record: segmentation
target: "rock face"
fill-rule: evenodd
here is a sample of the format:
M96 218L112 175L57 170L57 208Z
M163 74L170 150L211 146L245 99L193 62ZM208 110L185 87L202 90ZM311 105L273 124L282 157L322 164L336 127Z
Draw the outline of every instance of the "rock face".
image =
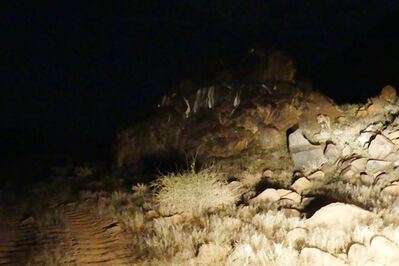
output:
M321 146L311 144L303 135L301 129L297 129L297 130L290 134L288 138L289 144L289 150L295 166L295 170L307 170L311 171L320 168L326 160L324 156L323 150Z

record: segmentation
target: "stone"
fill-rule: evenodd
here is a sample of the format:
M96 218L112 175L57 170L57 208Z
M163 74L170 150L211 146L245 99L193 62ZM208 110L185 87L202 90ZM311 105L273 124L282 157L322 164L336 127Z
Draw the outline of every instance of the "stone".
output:
M370 158L377 159L385 159L389 154L395 150L395 144L386 137L380 134L376 136L374 140L372 140L369 146L368 150Z
M384 237L380 236L376 236L371 241L369 249L374 262L380 263L384 265L398 265L399 257L399 246Z
M367 163L367 169L373 172L384 171L386 171L393 165L392 162L380 160L369 160Z
M300 263L300 265L312 265L325 266L329 266L333 265L336 266L340 266L347 265L344 260L343 260L328 253L320 250L316 248L303 248L301 252L299 257Z
M332 203L323 207L314 213L306 222L307 225L313 226L323 224L330 228L338 229L339 228L343 229L352 226L354 223L363 221L371 217L372 213L352 204L339 203Z
M351 147L349 145L345 145L342 151L342 157L346 157L352 155L353 152Z
M282 197L283 197L291 193L292 193L292 191L287 189L278 189L277 191L281 198Z
M250 201L254 204L258 203L258 204L263 202L272 203L278 201L280 198L280 196L276 189L270 188L268 188Z
M360 177L360 174L365 171L367 159L365 158L360 158L362 159L357 159L351 162L352 163L341 172L341 176L346 179L352 182L356 180L356 178Z
M382 194L386 195L395 196L399 196L399 186L397 185L391 185L386 187L382 190Z
M375 125L371 125L366 128L366 129L362 131L357 139L357 142L363 147L368 144L372 136L373 136L377 133L378 129L379 128Z
M340 157L342 152L335 144L331 144L331 142L329 145L328 143L324 152L324 155L326 159L329 164L335 164Z
M396 131L393 131L389 133L388 133L387 137L392 140L394 140L399 138L399 130L394 130Z
M396 90L393 86L389 85L383 87L381 91L380 97L383 99L388 100L395 100L397 96L396 91Z
M399 154L396 152L392 152L394 153L391 153L383 160L388 161L389 161L395 164L393 165L396 166L399 164Z
M369 248L363 245L358 243L353 243L349 248L347 254L347 258L351 265L358 265L371 266L375 266L375 264L370 256L370 253Z
M370 186L374 183L375 179L374 177L367 174L361 174L360 177L361 182L365 185Z
M301 129L297 129L296 131L290 134L288 138L289 144L289 150L292 158L294 162L294 170L306 170L310 171L319 169L323 164L326 161L322 147L318 145L314 145L309 142L303 135Z
M315 180L320 180L324 179L325 175L326 174L322 171L316 171L316 172L308 176L308 179L312 181Z
M292 203L297 205L300 204L301 200L301 196L297 193L296 192L292 192L286 195L281 197L280 200L287 200L292 201Z
M355 160L351 162L351 167L355 172L359 173L365 171L368 160L367 158L358 158L360 159L355 159Z
M305 177L301 177L293 183L291 187L298 193L301 194L305 191L310 189L312 187L312 183Z

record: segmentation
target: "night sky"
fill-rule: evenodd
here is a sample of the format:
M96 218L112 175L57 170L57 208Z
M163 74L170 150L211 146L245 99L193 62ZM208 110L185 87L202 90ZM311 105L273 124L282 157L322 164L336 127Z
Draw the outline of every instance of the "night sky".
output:
M2 45L2 69L1 110L0 131L3 159L8 162L40 154L70 154L92 159L108 158L117 130L142 119L169 88L183 79L195 74L213 71L212 65L220 58L233 61L239 59L253 42L261 42L271 48L285 48L298 67L297 73L311 79L315 88L325 93L339 102L363 102L369 97L377 95L384 85L389 84L399 87L399 2L385 0L323 1L319 0L237 1L153 1L149 0L122 6L68 6L56 5L43 7L22 5L11 7L1 19Z

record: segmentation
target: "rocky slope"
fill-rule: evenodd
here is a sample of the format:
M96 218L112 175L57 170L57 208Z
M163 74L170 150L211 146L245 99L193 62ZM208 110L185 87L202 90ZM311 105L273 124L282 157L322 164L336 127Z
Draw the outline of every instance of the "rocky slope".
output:
M147 120L119 133L114 169L106 169L90 164L52 169L53 178L31 187L18 206L3 189L0 195L3 202L0 209L0 264L20 264L45 265L58 264L187 265L397 265L399 250L399 214L398 210L399 180L399 100L393 87L385 86L379 95L362 104L336 105L333 100L311 89L306 83L295 82L292 61L280 58L274 64L276 68L258 71L255 80L222 77L209 84L199 86L192 83L183 90L176 89L162 99L154 115L149 115ZM169 161L174 167L178 159L187 160L190 165L187 169L160 174L162 164Z

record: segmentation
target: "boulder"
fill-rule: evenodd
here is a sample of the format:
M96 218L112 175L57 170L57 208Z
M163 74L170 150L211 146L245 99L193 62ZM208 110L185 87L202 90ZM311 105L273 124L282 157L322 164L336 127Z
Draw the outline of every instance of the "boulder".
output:
M329 164L333 164L336 163L339 158L340 158L341 154L342 151L334 144L330 144L332 143L329 144L328 143L324 152L324 155L326 159Z
M301 196L297 193L296 192L292 192L288 194L281 197L280 200L287 201L288 201L293 204L296 205L300 204L301 200Z
M370 266L374 266L376 265L372 260L369 253L369 248L361 244L355 243L349 247L347 254L348 261L349 261L351 265L359 265Z
M276 189L270 188L268 188L250 201L253 204L258 204L264 202L268 203L272 203L278 201L280 198L280 196Z
M370 140L373 135L377 134L378 128L379 127L375 125L371 125L366 128L366 129L362 131L357 139L357 142L363 147L368 144Z
M373 184L375 180L375 178L374 177L367 174L361 174L360 177L361 182L365 185L368 185L369 186Z
M352 155L353 151L351 147L350 146L346 144L342 150L341 156L344 157L346 157Z
M310 171L314 170L319 169L326 160L324 156L323 149L321 146L312 144L303 136L301 128L297 130L290 134L288 138L289 142L289 150L292 158L294 162L294 170L305 170Z
M380 236L377 236L372 239L369 249L370 255L371 255L374 262L383 264L384 265L398 265L399 259L399 246L384 237Z
M395 196L399 196L399 185L391 185L386 187L382 190L382 194L386 195Z
M395 150L395 144L388 138L380 134L379 133L371 142L368 149L369 154L370 158L377 159L385 159L389 154Z
M310 189L312 187L312 183L305 177L301 177L294 182L291 187L298 193L301 194L305 191Z
M308 176L308 179L312 181L315 180L323 180L325 176L325 173L322 171L317 171L312 174Z
M367 169L373 172L383 171L387 171L392 165L392 162L381 160L375 160L369 159L367 163Z
M323 207L314 213L306 222L307 225L313 226L321 224L327 225L331 229L343 229L371 217L372 213L354 205L342 203L332 203L328 205Z
M300 263L300 265L312 265L325 266L329 266L333 265L336 266L347 265L344 260L343 260L328 253L320 250L316 248L303 248L301 252L299 257Z
M281 198L282 197L283 197L291 193L292 193L292 191L287 189L278 189L277 191Z
M396 131L393 131L389 133L388 133L387 137L392 140L394 140L399 138L399 130L394 130Z
M341 172L341 176L348 180L353 181L355 181L356 178L360 177L360 174L365 171L367 162L367 158L359 158L361 159L356 159L350 162L349 166L348 166Z

